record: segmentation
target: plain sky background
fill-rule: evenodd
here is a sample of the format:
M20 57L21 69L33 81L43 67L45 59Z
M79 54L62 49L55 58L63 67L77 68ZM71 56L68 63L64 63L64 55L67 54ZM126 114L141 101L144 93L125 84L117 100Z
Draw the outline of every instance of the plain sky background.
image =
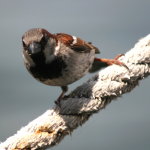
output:
M101 49L101 53L100 57L114 58L118 53L124 53L135 45L138 39L143 37L150 33L150 0L42 0L32 0L28 1L18 0L0 0L0 73L0 141L4 141L8 137L14 134L19 129L54 105L54 101L61 91L59 87L49 87L38 82L29 75L23 64L21 38L24 32L30 28L39 27L45 28L52 33L63 32L78 36L86 40L91 42ZM73 132L72 136L68 136L58 145L52 148L52 150L105 150L150 150L150 77L140 82L139 86L135 88L132 92L124 95L116 101L114 101L103 110L91 117L90 120ZM94 75L88 75L74 84L70 85L70 90L81 84Z

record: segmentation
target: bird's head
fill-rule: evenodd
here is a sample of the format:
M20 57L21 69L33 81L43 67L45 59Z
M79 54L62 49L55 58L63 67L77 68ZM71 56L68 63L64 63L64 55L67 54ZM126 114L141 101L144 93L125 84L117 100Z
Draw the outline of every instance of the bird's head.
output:
M44 61L46 62L48 58L49 61L52 54L53 55L55 48L57 44L57 42L55 36L47 31L47 30L40 28L33 28L35 29L31 29L26 32L25 33L22 37L23 50L25 54L32 58L39 57L39 56L43 56Z

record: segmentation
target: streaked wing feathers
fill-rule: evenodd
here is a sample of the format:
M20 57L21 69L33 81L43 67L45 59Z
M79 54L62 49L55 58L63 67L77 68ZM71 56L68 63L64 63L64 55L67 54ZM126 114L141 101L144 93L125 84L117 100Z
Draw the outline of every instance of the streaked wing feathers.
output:
M89 52L94 49L95 51L95 53L100 53L99 49L92 45L90 41L89 43L87 42L86 42L79 38L63 33L58 33L54 35L59 39L57 40L59 40L64 43L64 44L68 46L72 49L77 52L82 52L80 53L85 52Z

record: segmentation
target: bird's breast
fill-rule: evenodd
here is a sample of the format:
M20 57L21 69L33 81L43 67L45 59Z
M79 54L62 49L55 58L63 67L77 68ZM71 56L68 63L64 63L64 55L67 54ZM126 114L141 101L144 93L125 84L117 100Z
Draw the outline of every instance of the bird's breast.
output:
M35 78L41 82L48 85L55 86L64 86L72 83L84 76L89 70L90 69L93 62L94 61L95 53L91 51L91 53L76 53L72 52L65 54L60 55L62 56L57 56L54 60L49 63L43 63L32 65L31 66L26 64L26 66L28 70L32 75Z
M91 53L85 53L81 54L77 53L70 54L69 56L67 55L62 55L66 57L63 57L64 63L66 65L64 69L61 70L61 76L57 77L58 78L48 79L43 82L48 85L63 86L70 84L78 80L86 74L87 74L92 65L92 64L94 60L95 55L92 51Z
M45 63L41 64L38 65L37 63L35 66L31 66L27 68L28 70L34 77L42 82L44 82L48 80L53 80L54 78L58 78L62 76L62 69L63 71L66 67L66 66L65 62L62 59L58 58L60 59L55 59L55 60L48 64Z

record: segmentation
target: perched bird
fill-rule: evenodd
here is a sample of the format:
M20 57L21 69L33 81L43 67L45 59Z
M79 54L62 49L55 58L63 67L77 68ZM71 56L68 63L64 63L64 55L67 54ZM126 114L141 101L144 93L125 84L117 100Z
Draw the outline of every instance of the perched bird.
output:
M68 89L68 85L76 81L82 77L89 72L93 72L98 70L103 67L114 64L125 66L124 64L117 59L122 55L118 55L115 59L104 59L96 58L95 55L96 53L100 53L99 49L92 45L92 43L83 40L77 37L73 36L64 33L50 34L47 30L40 28L29 29L22 37L23 51L23 56L25 65L27 69L34 78L47 85L54 86L61 86L62 92L56 101L56 104L60 104L61 99L63 99L65 93Z

